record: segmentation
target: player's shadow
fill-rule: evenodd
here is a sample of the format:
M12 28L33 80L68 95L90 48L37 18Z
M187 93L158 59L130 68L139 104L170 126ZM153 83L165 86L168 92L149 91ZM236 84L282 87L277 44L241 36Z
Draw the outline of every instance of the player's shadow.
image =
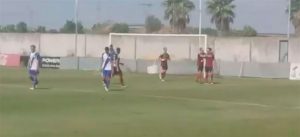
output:
M51 88L47 87L40 87L36 88L36 90L51 90Z
M112 88L111 91L116 91L116 92L120 91L124 91L126 89L122 88Z

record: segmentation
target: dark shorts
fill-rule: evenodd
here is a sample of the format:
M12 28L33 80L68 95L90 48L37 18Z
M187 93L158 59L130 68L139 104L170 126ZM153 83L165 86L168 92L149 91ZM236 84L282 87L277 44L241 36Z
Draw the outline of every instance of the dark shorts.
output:
M119 67L119 69L116 67L113 68L114 70L113 74L116 75L122 74L122 71Z
M102 74L103 72L103 77L106 78L111 78L112 71L108 70L103 70Z
M203 72L204 67L202 66L198 66L197 70L199 71L197 72Z
M39 73L39 71L37 70L29 70L29 73L30 77L36 77Z
M213 67L205 67L205 71L208 72L213 72Z
M167 69L168 71L168 66L166 65L161 66L162 69L166 71Z

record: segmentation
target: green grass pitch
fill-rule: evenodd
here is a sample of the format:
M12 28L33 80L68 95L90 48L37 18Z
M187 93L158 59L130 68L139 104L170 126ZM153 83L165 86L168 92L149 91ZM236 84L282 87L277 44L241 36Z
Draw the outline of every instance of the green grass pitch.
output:
M94 71L41 70L39 90L29 91L30 83L25 69L14 69L0 68L0 137L300 137L300 82L279 79L235 78L229 77L215 80L219 83L215 85L202 85L195 83L193 76L168 76L166 83L159 82L157 75L135 74L124 74L128 87L124 89L119 88L118 81L115 77L112 86L113 90L109 93L104 92L99 75Z

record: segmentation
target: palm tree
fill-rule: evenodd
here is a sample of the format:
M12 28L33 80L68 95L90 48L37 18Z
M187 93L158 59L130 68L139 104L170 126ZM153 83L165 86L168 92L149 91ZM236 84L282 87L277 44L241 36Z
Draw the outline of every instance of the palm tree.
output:
M209 14L211 14L211 22L215 24L218 31L219 35L222 35L230 30L230 23L233 23L235 16L234 10L236 6L231 3L235 0L208 0L207 3L207 9Z
M300 36L300 0L291 0L291 19L293 26L294 26L296 35Z
M190 21L190 17L189 14L194 8L195 10L195 6L193 2L189 0L166 0L163 2L163 6L166 7L165 14L165 19L168 20L169 20L169 22L172 27L173 31L178 33L182 33L185 28Z

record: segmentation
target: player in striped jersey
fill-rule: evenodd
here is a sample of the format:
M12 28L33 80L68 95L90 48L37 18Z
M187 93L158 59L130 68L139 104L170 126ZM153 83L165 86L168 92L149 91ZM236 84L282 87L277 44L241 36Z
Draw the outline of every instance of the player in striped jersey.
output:
M111 77L112 75L112 57L110 56L109 49L108 47L105 47L105 53L102 54L102 74L104 85L105 92L106 91L108 92L109 90Z
M36 47L35 45L31 45L30 48L31 48L31 52L29 56L28 65L28 69L29 77L32 82L32 87L29 89L33 90L36 89L39 82L38 80L39 70L41 63L41 58L39 53L37 52L36 51Z

